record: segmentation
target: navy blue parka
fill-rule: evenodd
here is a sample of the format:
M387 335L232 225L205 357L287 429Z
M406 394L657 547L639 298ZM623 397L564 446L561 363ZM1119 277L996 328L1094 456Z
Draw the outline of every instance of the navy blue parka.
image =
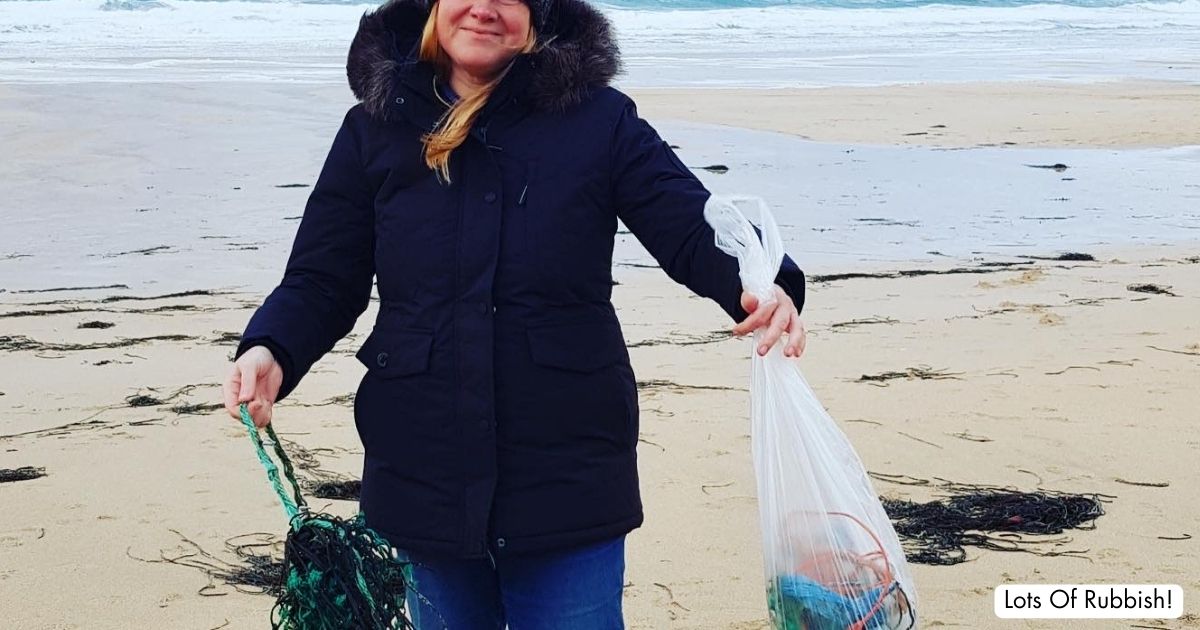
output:
M369 524L401 548L463 557L531 553L593 542L627 533L643 522L637 475L638 402L634 374L611 297L613 246L619 218L675 281L714 301L737 322L744 318L736 260L718 250L702 212L709 193L636 110L631 99L608 85L620 64L608 21L581 0L558 0L540 51L518 57L480 115L467 141L451 154L451 184L443 184L424 163L421 136L431 130L446 108L435 92L435 70L416 59L416 46L430 7L421 0L393 0L363 17L347 63L351 86L361 102L347 113L304 211L282 281L253 315L237 354L259 344L271 350L284 371L281 399L292 391L311 366L351 330L367 307L375 278L380 302L374 328L356 355L367 370L356 393L353 416L365 451L361 504ZM804 276L789 258L777 280L800 308L804 301Z

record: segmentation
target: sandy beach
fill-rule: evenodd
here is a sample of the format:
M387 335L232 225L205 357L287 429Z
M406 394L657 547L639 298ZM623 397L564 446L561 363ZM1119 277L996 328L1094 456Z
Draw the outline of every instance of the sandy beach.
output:
M10 150L0 169L0 215L11 229L0 244L0 468L43 467L46 477L0 485L0 627L17 629L264 628L273 598L232 588L181 562L243 563L232 547L244 543L260 553L280 538L286 522L241 426L219 408L219 383L245 321L281 273L298 214L350 97L343 85L106 83L0 86L0 143ZM1105 512L1092 530L1072 531L1030 548L1056 557L967 549L969 561L952 566L914 565L924 628L1200 628L1200 467L1200 398L1200 233L1176 216L1177 236L1151 246L1133 239L1087 248L1094 261L1013 260L1003 267L980 266L997 258L860 262L854 271L972 268L972 273L830 280L819 277L844 270L825 259L813 263L805 319L811 331L802 370L822 401L848 434L884 496L922 500L936 498L939 480L1106 495ZM618 265L614 295L641 387L641 472L647 523L629 537L625 619L631 629L768 629L749 434L749 342L729 337L730 323L714 304L690 295L657 269ZM1119 82L1098 84L1013 83L774 91L636 90L642 114L655 123L702 123L783 133L823 143L951 148L1100 147L1116 152L1200 144L1200 85ZM374 320L375 305L276 411L276 427L295 453L310 455L304 475L358 476L361 458L349 400L364 369L352 356ZM993 589L1003 583L1137 583L1182 585L1187 615L1175 620L1000 621L993 614ZM1200 198L1200 177L1169 189L1184 209ZM937 377L872 382L861 377L912 368ZM316 499L315 507L352 515L354 502ZM1026 253L1052 257L1063 252L1052 237ZM731 144L723 161L736 166L742 149ZM1054 201L1029 213L1055 212Z
M1200 85L1178 82L1118 81L1083 84L1060 82L955 83L769 90L685 89L636 90L641 113L650 117L668 117L786 133L821 142L916 145L942 147L1007 146L1074 147L1168 147L1200 144Z

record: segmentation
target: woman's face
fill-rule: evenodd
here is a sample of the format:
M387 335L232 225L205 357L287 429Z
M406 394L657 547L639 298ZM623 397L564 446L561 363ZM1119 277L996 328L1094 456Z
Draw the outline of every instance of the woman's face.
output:
M454 70L460 70L483 79L490 79L497 75L526 44L530 29L530 10L522 0L439 0L436 27L438 42L450 59Z

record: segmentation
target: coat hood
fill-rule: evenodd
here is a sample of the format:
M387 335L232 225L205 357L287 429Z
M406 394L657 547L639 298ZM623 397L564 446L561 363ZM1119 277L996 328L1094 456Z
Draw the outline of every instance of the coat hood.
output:
M581 102L593 90L607 86L620 71L620 56L609 21L595 9L582 0L554 0L545 31L539 34L541 49L524 56L530 78L524 96L539 110L562 111ZM388 108L406 69L418 65L417 52L422 30L433 5L425 0L390 0L381 6L363 16L348 55L347 74L352 91L372 117L386 118Z

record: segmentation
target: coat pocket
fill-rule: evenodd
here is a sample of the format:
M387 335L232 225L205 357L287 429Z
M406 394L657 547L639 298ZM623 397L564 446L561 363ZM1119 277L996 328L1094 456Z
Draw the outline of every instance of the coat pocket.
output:
M637 393L627 351L619 324L603 320L592 320L585 323L567 322L528 326L527 330L532 370L525 386L529 388L517 413L521 422L510 425L516 438L531 444L561 444L581 461L610 457L618 453L628 453L637 442Z
M593 372L616 363L628 362L628 354L619 325L612 322L575 323L571 322L529 326L527 332L532 361L537 365L584 373Z
M376 376L386 379L422 373L428 371L433 341L433 332L424 330L406 330L382 331L376 328L369 336L355 356L364 365Z

